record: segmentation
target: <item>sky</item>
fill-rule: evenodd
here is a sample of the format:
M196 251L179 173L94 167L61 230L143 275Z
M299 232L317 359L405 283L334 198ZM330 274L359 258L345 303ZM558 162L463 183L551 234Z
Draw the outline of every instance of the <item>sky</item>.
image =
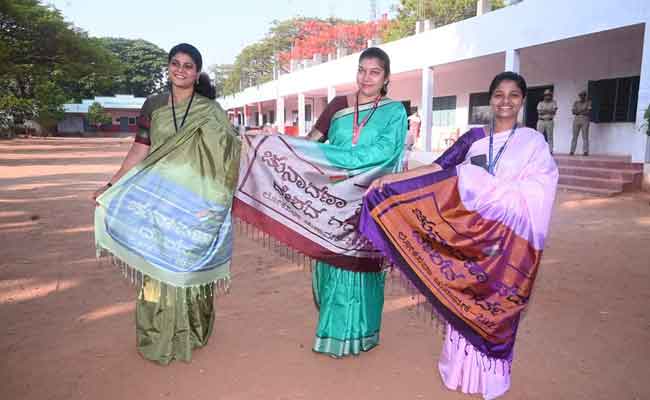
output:
M282 20L297 16L326 18L332 16L340 18L368 21L370 13L370 0L364 0L174 0L44 0L44 4L52 5L61 11L66 21L96 37L120 37L132 39L144 39L157 45L167 51L174 45L183 42L193 44L201 51L205 65L232 63L242 48L263 38L268 31L273 20ZM378 15L390 12L391 5L399 3L399 0L376 0Z

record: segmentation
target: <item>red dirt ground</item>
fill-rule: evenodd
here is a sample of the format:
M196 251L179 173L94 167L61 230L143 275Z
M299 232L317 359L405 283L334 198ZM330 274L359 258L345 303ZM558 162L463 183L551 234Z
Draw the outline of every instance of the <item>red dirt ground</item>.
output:
M188 399L274 399L278 400L325 399L461 399L469 397L444 389L435 370L442 337L426 323L408 295L397 286L388 285L381 346L360 357L336 360L310 352L317 315L311 299L310 274L240 233L236 237L232 294L216 299L217 317L214 334L207 347L195 352L193 363L175 362L165 368L143 360L136 354L133 316L135 291L111 265L96 262L93 241L91 192L106 181L117 168L129 145L130 139L47 139L0 141L0 321L3 327L0 339L0 399ZM531 304L520 328L513 369L513 386L504 399L650 399L650 313L650 195L638 193L611 198L598 198L572 193L559 193L551 226L551 233Z

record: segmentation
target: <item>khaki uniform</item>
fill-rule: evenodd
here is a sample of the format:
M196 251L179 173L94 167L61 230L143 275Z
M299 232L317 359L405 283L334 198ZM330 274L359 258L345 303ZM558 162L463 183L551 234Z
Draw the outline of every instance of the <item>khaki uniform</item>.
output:
M408 117L409 127L405 143L406 150L412 150L418 141L420 132L421 120L418 114L415 113Z
M570 152L572 155L576 151L578 136L582 130L583 148L583 153L588 156L589 150L589 127L590 123L591 101L589 100L582 101L578 100L573 105L572 111L575 116L573 126L573 133Z
M538 115L537 130L538 131L543 134L549 146L551 153L553 150L553 140L554 122L553 120L558 108L557 104L554 100L548 101L543 100L538 103L537 108Z

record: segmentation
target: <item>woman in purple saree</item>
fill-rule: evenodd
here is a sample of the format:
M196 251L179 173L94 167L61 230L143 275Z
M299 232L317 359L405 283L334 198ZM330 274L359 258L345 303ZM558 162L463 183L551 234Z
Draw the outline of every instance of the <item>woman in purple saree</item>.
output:
M527 88L523 77L511 72L504 72L495 77L489 90L493 122L489 128L473 128L464 135L433 164L399 174L387 175L375 181L366 194L360 226L362 233L396 265L405 277L431 304L434 312L447 322L446 335L438 366L443 383L451 390L480 394L486 399L494 399L508 391L514 342L521 313L528 303L543 250L556 190L558 171L542 135L533 129L517 126L517 116L525 99Z

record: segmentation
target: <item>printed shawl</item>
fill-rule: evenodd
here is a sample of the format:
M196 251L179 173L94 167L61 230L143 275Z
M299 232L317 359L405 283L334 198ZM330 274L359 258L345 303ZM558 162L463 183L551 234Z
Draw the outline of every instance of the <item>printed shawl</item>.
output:
M339 140L337 145L320 143L281 135L246 135L240 169L241 173L235 197L234 212L235 216L307 257L323 261L343 269L366 272L379 271L381 256L358 232L357 228L364 192L373 180L387 173L398 171L401 161L406 125L405 113L401 103L385 99L364 128L358 145L344 144ZM348 129L345 133L352 137L351 108L337 112L333 120L334 129ZM330 131L330 140L342 132Z
M99 253L108 253L134 276L148 276L177 287L189 287L211 283L226 284L229 279L229 268L232 251L231 205L238 172L240 141L235 137L226 116L216 102L197 95L191 108L184 126L175 134L170 106L164 106L153 112L151 122L153 136L158 134L159 146L153 146L149 155L97 199L98 204L95 214L95 233L96 245Z
M511 353L521 312L528 304L542 254L558 177L557 168L541 135L525 127L517 130L504 153L495 176L488 174L485 169L468 162L474 154L486 154L487 140L482 129L469 132L437 162L447 169L423 176L386 185L382 191L374 190L366 196L360 224L361 232L389 259L432 305L436 311L480 351L489 357L506 359ZM495 135L495 143L504 144L506 134Z

